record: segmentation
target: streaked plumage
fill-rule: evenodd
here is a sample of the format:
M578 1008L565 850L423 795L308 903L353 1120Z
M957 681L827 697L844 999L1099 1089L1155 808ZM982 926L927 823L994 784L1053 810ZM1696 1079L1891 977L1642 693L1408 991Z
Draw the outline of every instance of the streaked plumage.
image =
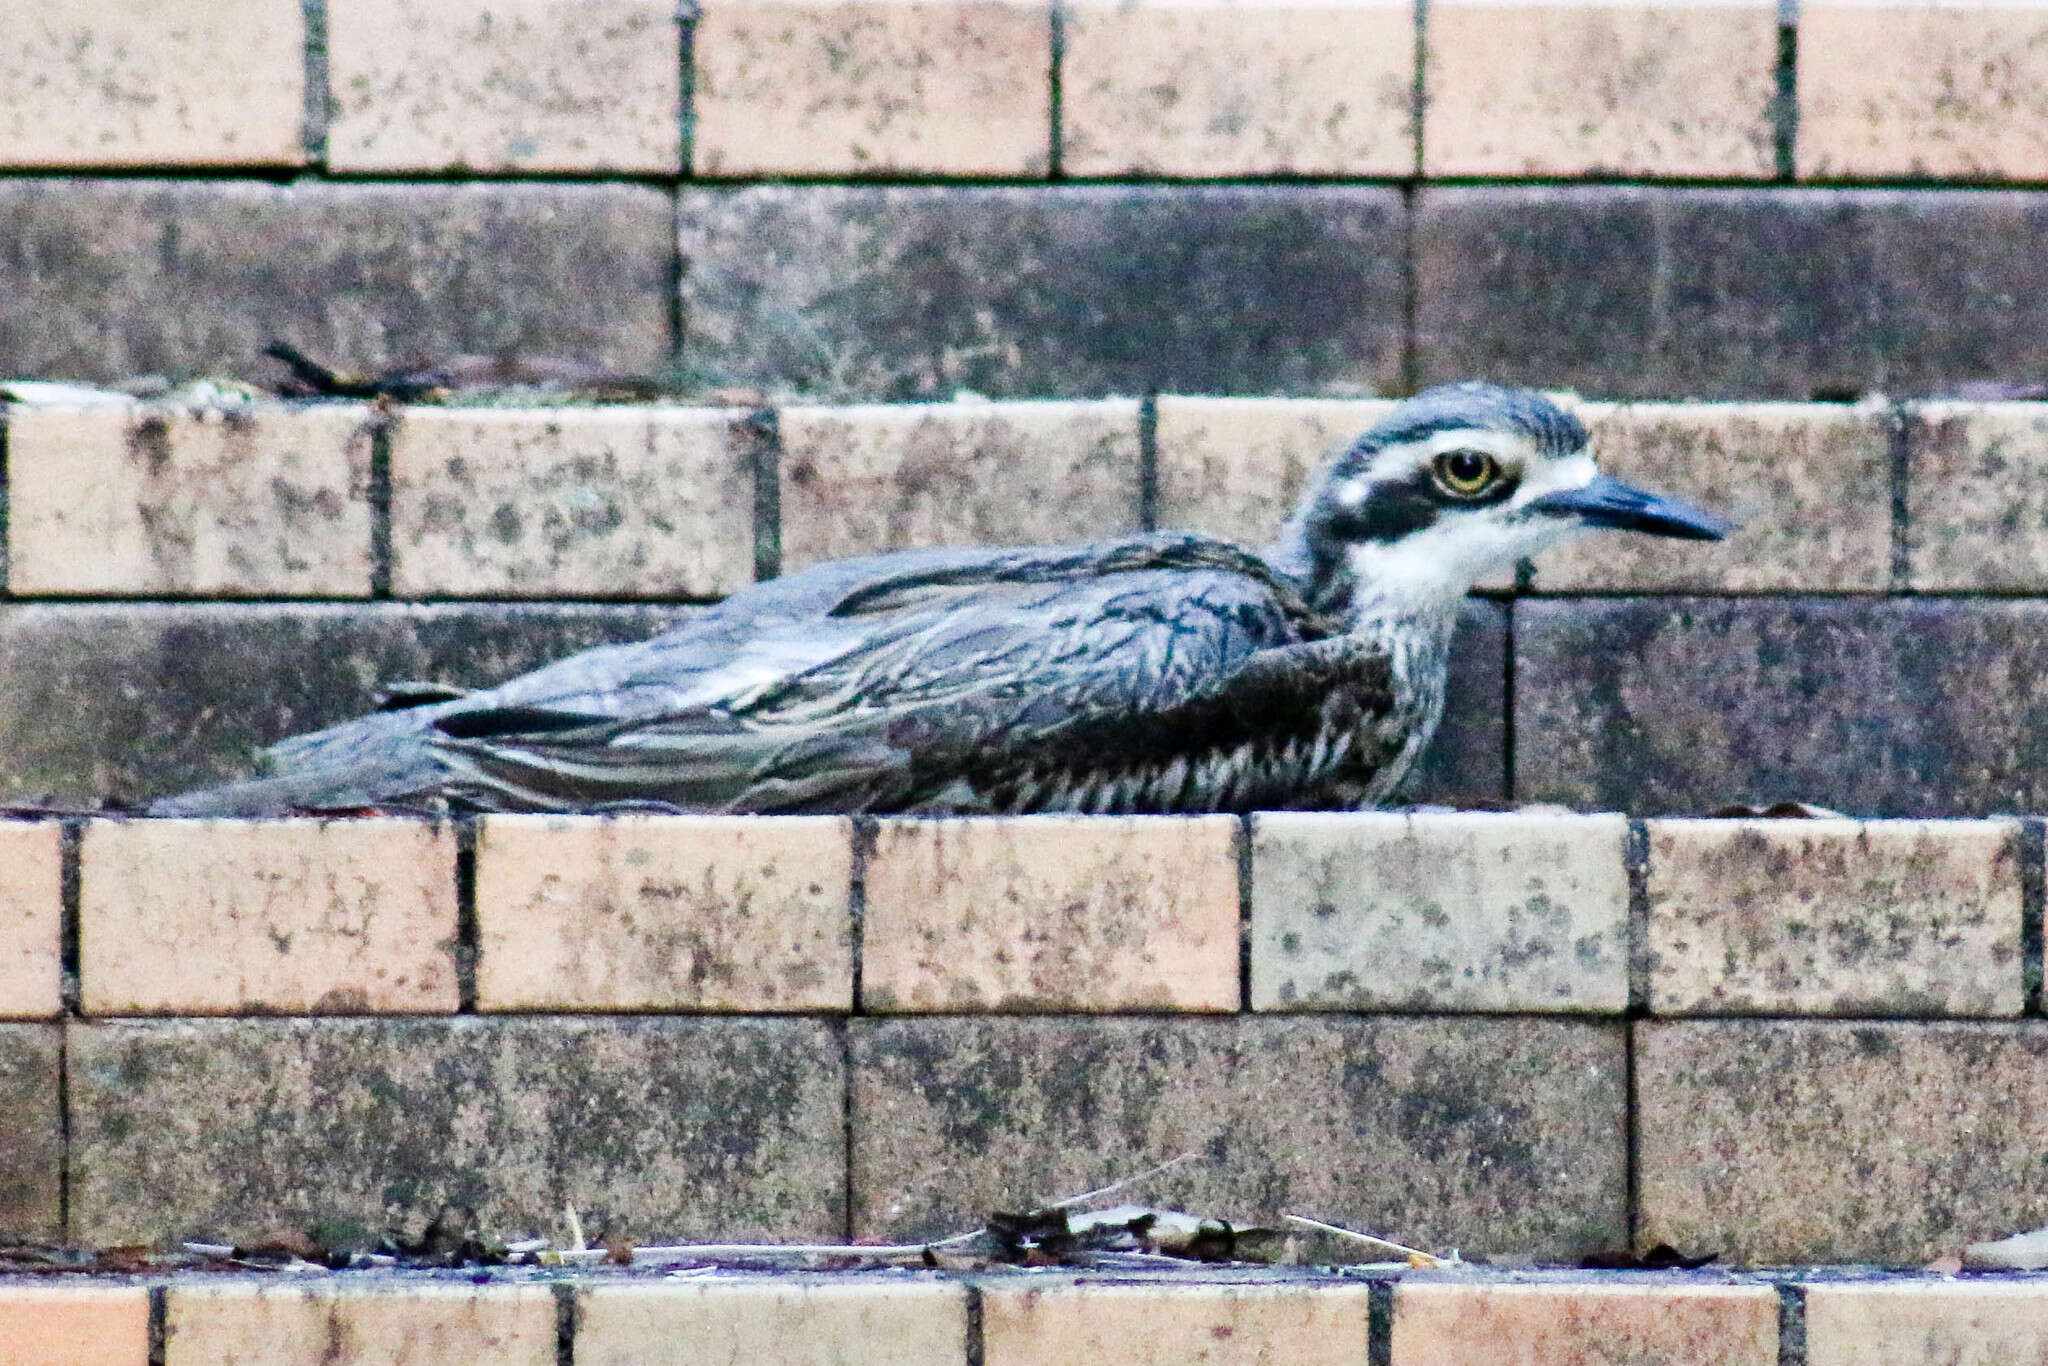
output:
M1711 518L1596 478L1578 421L1538 395L1486 386L1454 386L1418 395L1337 456L1276 545L1263 556L1201 535L1152 534L1086 546L918 551L839 562L753 587L645 642L591 650L480 693L369 716L277 745L268 777L159 801L153 815L211 815L442 803L465 809L560 810L649 802L702 811L1196 811L1373 804L1386 800L1428 740L1443 706L1446 657L1458 601L1475 578L1590 523L1697 536L1719 534ZM1479 494L1456 493L1457 471L1479 468L1498 476Z

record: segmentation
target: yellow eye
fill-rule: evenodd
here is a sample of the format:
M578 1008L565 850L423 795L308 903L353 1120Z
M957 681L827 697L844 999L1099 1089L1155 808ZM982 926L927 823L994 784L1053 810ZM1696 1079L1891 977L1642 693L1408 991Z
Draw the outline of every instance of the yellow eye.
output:
M1439 488L1453 497L1468 498L1482 494L1498 480L1501 474L1500 466L1492 456L1473 450L1457 450L1438 455L1432 463L1432 475Z

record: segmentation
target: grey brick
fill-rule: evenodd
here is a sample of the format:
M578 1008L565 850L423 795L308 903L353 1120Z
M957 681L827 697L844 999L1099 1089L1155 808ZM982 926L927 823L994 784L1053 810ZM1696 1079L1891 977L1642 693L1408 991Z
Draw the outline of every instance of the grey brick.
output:
M440 358L459 352L567 354L623 368L658 368L670 356L671 206L664 194L638 187L535 185L362 185L70 180L20 180L0 186L0 350L9 374L102 381L140 373L273 374L259 349L275 337L356 368Z
M1181 393L1369 392L1398 380L1403 288L1403 210L1398 192L1384 188L896 187L770 186L731 191L685 190L681 205L686 363L705 380L830 397L924 399L966 388L994 396L1087 396L1161 388Z
M554 1230L572 1204L588 1229L646 1240L721 1239L815 1241L840 1231L845 1197L841 1049L831 1026L815 1022L580 1017L515 1020L192 1020L72 1026L72 1236L88 1244L253 1237L278 1228L324 1226L354 1241L396 1225L417 1229L448 1201L476 1209L484 1227L503 1236Z
M241 775L264 744L368 711L382 682L425 679L470 686L488 685L591 645L643 638L677 615L675 610L646 606L417 606L0 604L0 804L37 800L84 805L102 797L131 800Z
M1955 381L1989 379L2038 383L2048 380L2048 197L2025 191L1965 192L1919 191L1871 194L1876 260L1873 275L1882 303L1875 312L1882 369L1877 382L1895 395L1930 393Z
M2035 810L2048 801L2048 603L1945 599L1657 599L1528 601L1518 608L1515 678L1516 793L1519 798L1648 814L1698 814L1735 801L1807 800L1857 815L1949 816Z
M60 1110L61 1025L0 1024L0 1241L53 1241L61 1235L61 1196L63 1157L62 1118Z
M1816 397L1866 391L1916 392L1961 379L2038 379L2048 357L2048 202L2020 193L1492 187L1429 189L1419 199L1416 227L1417 367L1425 382L1474 376L1580 389L1594 396Z
M1445 713L1437 733L1417 763L1400 799L1416 803L1468 807L1497 805L1505 799L1507 778L1505 753L1507 726L1505 657L1508 646L1508 606L1484 599L1468 599L1463 605L1453 640Z
M1185 1151L1204 1158L1149 1182L1134 1198L1244 1221L1303 1211L1357 1228L1400 1229L1406 1242L1499 1254L1564 1260L1624 1240L1623 1042L1619 1026L1512 1019L1231 1018L1208 1020L959 1018L855 1024L853 1130L854 1231L892 1241L976 1227L990 1209L1015 1209L1098 1186Z
M2048 1198L2038 1177L2048 1136L2048 1025L1793 1021L1733 1021L1641 1024L1637 1052L1642 1210L1638 1242L1717 1252L1734 1263L1874 1262L1916 1266L1970 1242L2037 1227L2048 1218Z

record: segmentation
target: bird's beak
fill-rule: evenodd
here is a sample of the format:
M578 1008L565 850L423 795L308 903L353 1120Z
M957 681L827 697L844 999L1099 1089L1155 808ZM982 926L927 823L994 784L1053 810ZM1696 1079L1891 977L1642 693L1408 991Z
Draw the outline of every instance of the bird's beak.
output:
M1587 526L1627 530L1680 539L1719 540L1735 528L1734 524L1717 515L1662 496L1643 491L1603 474L1582 487L1550 493L1530 501L1529 510L1551 515L1576 517Z

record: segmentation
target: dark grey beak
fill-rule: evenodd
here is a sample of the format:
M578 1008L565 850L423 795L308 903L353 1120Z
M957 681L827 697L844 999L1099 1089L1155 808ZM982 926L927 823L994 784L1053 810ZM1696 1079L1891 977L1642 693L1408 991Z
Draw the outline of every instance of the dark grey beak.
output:
M1693 540L1718 540L1737 528L1734 524L1716 515L1678 501L1637 489L1605 475L1599 475L1582 488L1546 494L1527 505L1530 511L1551 515L1576 517L1588 526L1634 531L1652 535Z

